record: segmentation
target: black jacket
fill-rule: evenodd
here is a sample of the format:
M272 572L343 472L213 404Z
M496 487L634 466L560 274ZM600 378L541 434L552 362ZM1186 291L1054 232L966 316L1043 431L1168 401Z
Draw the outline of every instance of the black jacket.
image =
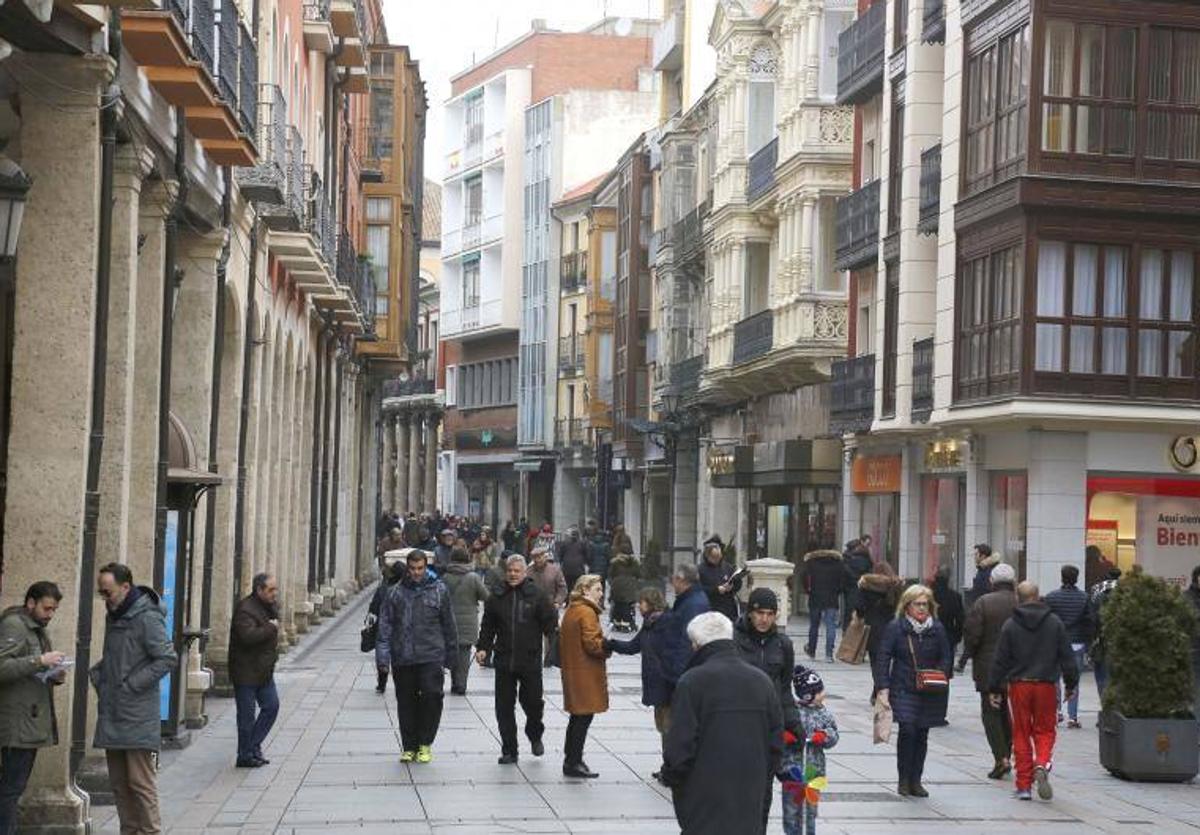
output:
M724 560L715 565L704 559L697 567L699 576L700 584L708 598L710 611L714 611L722 613L732 621L736 621L738 617L738 602L736 596L741 587L741 579L735 580L729 593L722 593L718 591L718 587L725 584L733 573L733 569Z
M943 625L947 633L948 640L952 648L956 647L962 640L965 613L962 595L948 583L934 583L933 589L935 601L937 608L937 618Z
M1066 627L1044 602L1019 604L1002 628L989 674L989 692L1002 692L1005 684L1011 681L1024 680L1056 682L1061 674L1069 690L1075 689L1079 680L1079 672L1071 647Z
M568 593L574 590L571 587L576 579L584 574L588 573L589 568L588 553L588 546L581 540L567 540L559 545L557 551L557 558L564 575L568 580Z
M871 572L873 564L869 551L860 544L858 547L846 551L843 555L843 563L846 576L848 605L851 610L857 610L860 605L860 591L858 587L858 582L861 577Z
M736 622L734 632L734 640L742 659L766 673L776 686L783 716L784 728L795 729L800 725L799 715L792 692L792 680L795 663L794 647L790 638L778 629L773 629L767 633L757 632L746 615Z
M235 685L263 686L271 681L278 655L278 627L268 621L279 619L276 608L263 603L256 595L252 594L239 601L235 609L232 621L228 657L228 669L231 682Z
M782 748L782 717L775 686L765 674L739 658L734 641L720 640L708 644L695 653L686 672L680 678L673 697L670 726L665 739L662 779L672 790L675 813L683 835L757 835L762 832L765 798L780 763Z
M515 671L541 670L543 637L553 635L558 627L557 613L552 603L531 578L527 578L517 587L506 584L502 590L494 590L493 596L486 600L476 649L495 653L495 667Z
M1067 629L1071 643L1088 644L1092 638L1093 628L1090 618L1087 594L1073 585L1065 585L1045 595L1045 602L1053 613L1058 616Z
M809 596L809 609L837 609L840 605L841 594L849 580L840 553L835 551L815 551L805 555L803 571L805 586Z

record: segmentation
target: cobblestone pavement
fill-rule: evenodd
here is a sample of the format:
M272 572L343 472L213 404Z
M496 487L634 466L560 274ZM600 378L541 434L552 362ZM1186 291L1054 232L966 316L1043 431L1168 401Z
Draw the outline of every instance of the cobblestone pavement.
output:
M369 595L360 595L335 621L322 625L280 664L281 714L265 750L272 763L258 770L234 769L235 728L232 699L210 699L210 723L185 750L164 752L160 783L164 826L172 833L366 832L391 833L610 833L628 835L678 832L667 792L649 777L661 761L651 712L640 704L639 659L616 656L609 663L611 710L595 720L587 745L587 761L602 777L590 782L567 780L560 773L565 720L556 670L547 675L546 755L538 760L523 749L519 766L499 766L490 670L473 669L467 698L448 695L431 765L401 765L393 691L377 696L371 659L358 651L358 632ZM1054 776L1055 798L1051 803L1012 800L1012 785L986 779L990 762L969 677L954 679L949 727L932 732L925 784L931 795L927 800L901 799L895 792L894 748L871 744L866 669L817 662L843 735L829 758L829 787L820 806L821 833L967 833L1200 832L1200 786L1133 784L1113 779L1098 766L1096 730L1092 726L1097 703L1093 681L1085 679L1082 712L1086 728L1061 732ZM97 832L118 832L112 808L94 809ZM777 794L770 833L781 832Z

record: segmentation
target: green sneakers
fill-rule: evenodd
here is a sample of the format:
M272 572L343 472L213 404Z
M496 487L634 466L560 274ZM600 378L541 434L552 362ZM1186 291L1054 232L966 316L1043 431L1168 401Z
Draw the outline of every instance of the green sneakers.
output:
M417 752L413 751L403 751L400 758L400 762L403 764L408 763L412 763L417 756Z
M430 763L432 759L431 747L427 745L420 746L416 755L416 762L424 764Z

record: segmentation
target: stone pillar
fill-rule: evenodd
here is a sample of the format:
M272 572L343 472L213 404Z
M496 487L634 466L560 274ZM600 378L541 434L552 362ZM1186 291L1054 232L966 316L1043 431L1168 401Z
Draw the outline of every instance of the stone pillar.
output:
M418 510L409 503L409 464L410 422L411 414L406 412L397 413L395 428L395 458L390 471L386 472L385 476L394 480L394 502L396 511L406 514Z
M424 492L424 510L432 512L437 508L437 484L438 432L439 414L430 411L426 421Z
M794 570L793 564L785 560L772 558L764 558L745 562L750 571L749 582L743 584L743 590L739 596L745 599L754 588L765 587L775 592L779 601L779 611L784 617L785 623L787 615L791 612L790 585Z
M381 505L384 513L395 510L395 467L394 458L396 451L395 439L398 432L393 428L398 419L396 414L382 416L382 433L383 437L381 469L383 476L379 489Z
M421 456L422 414L413 412L409 438L408 507L411 511L421 512L422 489L421 470L420 471Z
M81 593L95 604L92 570L80 575L91 408L100 169L100 93L111 79L113 64L107 57L17 53L6 62L21 101L20 163L33 182L28 194L15 269L11 418L8 457L5 544L8 555L4 578L11 602L20 603L15 595L37 580L55 580L65 596L48 632L54 646L74 656ZM76 676L87 674L83 667L71 673L65 686L53 688L61 744L41 750L21 804L23 828L83 833L88 821L88 801L72 789L69 760Z

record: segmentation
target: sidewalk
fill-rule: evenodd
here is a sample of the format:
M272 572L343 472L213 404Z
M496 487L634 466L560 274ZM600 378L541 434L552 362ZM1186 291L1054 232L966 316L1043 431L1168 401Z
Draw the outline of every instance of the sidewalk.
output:
M648 777L659 765L659 742L649 709L640 705L639 659L615 656L609 661L610 712L597 717L588 740L586 759L602 777L590 782L570 781L560 775L565 719L557 670L547 672L546 756L537 760L523 747L519 767L496 765L499 746L492 706L492 673L475 667L466 698L448 695L431 765L400 765L394 694L376 695L372 660L358 651L358 632L369 594L364 594L282 661L277 677L283 702L279 720L264 750L273 763L258 770L234 770L235 726L232 700L209 700L210 724L185 751L164 752L160 784L164 828L171 833L453 833L457 835L566 832L659 835L678 831L667 791ZM869 678L865 668L818 662L843 738L829 756L829 788L821 801L820 833L1079 833L1090 832L1163 833L1200 831L1200 787L1125 783L1109 776L1098 764L1094 715L1098 705L1093 680L1084 679L1082 713L1086 728L1060 732L1052 803L1013 801L1011 784L985 779L991 763L978 714L978 698L967 676L953 681L949 726L932 732L925 784L932 796L927 800L901 799L895 793L894 747L870 744ZM96 833L118 832L113 808L93 809ZM781 832L778 793L770 833Z

